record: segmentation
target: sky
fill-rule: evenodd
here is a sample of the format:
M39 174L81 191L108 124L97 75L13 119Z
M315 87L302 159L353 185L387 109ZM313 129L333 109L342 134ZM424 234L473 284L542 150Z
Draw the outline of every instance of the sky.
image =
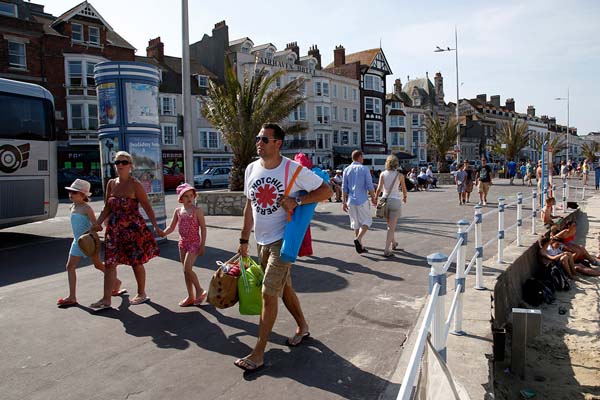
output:
M325 0L279 1L214 1L188 0L190 44L201 40L204 34L210 35L215 23L224 20L228 24L230 40L248 36L256 45L272 42L280 51L290 42L298 42L301 57L315 44L319 47L324 66L333 61L334 46L342 44L348 54L381 46L394 74L388 78L388 92L392 92L394 79L421 78L428 72L432 81L436 72L441 72L444 78L445 101L456 102L455 52L434 53L435 46L455 48L454 28L458 33L459 89L461 98L473 98L478 94L501 95L501 105L508 98L514 98L516 111L525 113L529 105L534 105L537 115L555 116L560 124L567 124L567 102L553 99L570 96L570 126L577 128L580 136L600 129L600 0L507 0L502 2L482 1L436 1L374 0L370 2L350 0L345 2ZM137 55L145 56L148 40L160 36L167 55L182 56L181 2L150 0L89 0L113 29L137 49ZM57 17L80 2L70 0L33 0L45 6L45 11Z

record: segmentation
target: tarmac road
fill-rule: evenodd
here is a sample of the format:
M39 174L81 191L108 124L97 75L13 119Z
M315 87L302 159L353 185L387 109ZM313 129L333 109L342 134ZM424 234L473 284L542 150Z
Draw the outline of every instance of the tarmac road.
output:
M473 220L473 207L458 205L454 186L446 186L430 192L411 192L397 231L397 239L404 250L389 260L381 256L386 224L377 220L364 241L370 253L362 255L355 254L348 218L342 211L339 203L319 204L312 226L314 256L301 259L293 268L293 280L311 329L311 336L302 347L289 349L284 342L295 328L293 320L282 305L265 357L266 367L259 372L245 375L232 364L234 360L249 353L256 340L258 316L240 316L236 307L220 311L209 305L182 309L176 305L186 294L177 251L177 235L172 235L161 247L161 256L147 264L147 290L153 302L131 307L126 296L112 300L115 309L93 314L87 306L101 296L102 276L88 263L78 268L78 299L81 306L58 310L55 300L68 293L64 266L71 238L67 203L61 204L56 219L0 231L0 318L3 333L0 344L3 361L0 365L0 397L4 399L173 399L186 398L211 399L375 399L383 392L395 370L406 336L413 328L427 292L429 267L426 262L426 255L440 251L449 254L455 242L457 219ZM217 261L231 258L237 246L241 217L208 217L207 255L199 259L196 270L202 285L207 286ZM490 199L503 195L510 203L518 190L530 195L528 188L500 183L492 187ZM129 267L121 266L118 271L125 287L134 295L135 281ZM496 236L496 214L484 220L484 243ZM167 197L167 214L171 215L177 199L170 193ZM515 223L514 208L506 212L506 226ZM98 213L102 203L93 201L92 205ZM495 200L483 212L491 211L497 204ZM530 213L528 200L524 216ZM531 223L524 221L525 230Z

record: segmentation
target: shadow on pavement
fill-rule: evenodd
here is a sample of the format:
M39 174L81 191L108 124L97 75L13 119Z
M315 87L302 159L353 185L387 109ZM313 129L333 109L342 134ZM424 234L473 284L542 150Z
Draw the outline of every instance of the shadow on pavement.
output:
M385 273L380 271L369 268L357 263L347 262L338 258L326 257L318 257L320 258L308 259L303 259L302 263L314 264L336 268L339 273L348 274L358 273L374 275L382 279L398 281L404 280L403 278Z

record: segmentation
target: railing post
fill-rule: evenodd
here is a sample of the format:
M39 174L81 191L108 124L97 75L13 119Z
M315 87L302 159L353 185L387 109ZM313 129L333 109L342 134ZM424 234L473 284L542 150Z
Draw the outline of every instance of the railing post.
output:
M535 230L536 225L536 221L537 213L536 208L537 194L536 190L533 190L532 195L532 226L531 233L532 235L536 235L536 228Z
M440 288L437 301L435 305L430 329L433 347L446 362L445 326L445 298L447 289L446 282L446 273L443 269L444 264L448 259L447 255L440 253L435 253L427 256L428 263L432 266L429 276L429 293L431 293L435 283L440 283Z
M504 228L504 213L505 203L504 205L505 198L499 196L498 200L499 204L498 205L498 248L497 263L503 263L504 238L505 233Z
M551 197L555 198L556 186L554 185L552 185L552 190L550 194L550 198ZM556 213L556 201L554 201L554 203L552 207L552 215L555 215Z
M482 272L483 262L483 245L482 228L483 216L481 210L483 206L477 205L473 208L475 208L475 251L477 255L476 260L476 276L475 289L479 290L483 290L487 289L483 286L483 276Z
M566 177L565 180L563 182L562 201L562 207L563 213L566 213L567 211L566 203L567 195L567 186Z
M521 246L522 244L521 236L522 234L522 210L523 196L522 192L518 192L517 195L517 226L516 230L517 234L517 246Z
M585 200L585 196L586 186L585 184L582 188L582 194L581 199L582 201Z
M455 290L458 290L460 284L460 294L458 295L454 317L454 329L451 334L461 336L466 334L462 329L462 324L463 298L463 294L465 291L465 270L466 256L468 237L468 233L466 230L469 224L469 221L463 219L457 222L458 232L457 237L463 239L462 245L458 247L457 255L455 281Z
M541 207L541 208L545 207L545 203L546 199L548 196L548 187L545 185L544 185L542 194L540 199Z

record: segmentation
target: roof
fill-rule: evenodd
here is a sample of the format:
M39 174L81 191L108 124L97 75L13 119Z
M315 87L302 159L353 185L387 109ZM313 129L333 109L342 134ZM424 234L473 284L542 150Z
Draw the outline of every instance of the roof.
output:
M38 15L34 15L33 17L38 23L42 24L43 28L44 34L49 35L65 37L67 36L63 35L57 31L52 27L52 23L54 22L55 18L56 17L45 17Z
M371 49L362 51L355 53L349 54L345 56L345 63L348 64L359 61L360 65L365 65L370 66L374 60L377 55L381 50L379 47L375 49ZM334 68L334 63L333 61L324 68Z
M411 99L411 103L414 103L413 93L416 87L419 96L421 100L421 106L436 105L435 87L429 79L430 78L421 78L417 79L409 80L403 87L402 91Z
M136 56L136 61L145 62L156 66L162 68L168 68L178 74L181 74L182 64L182 59L178 57L164 56L163 60L161 61L153 57ZM204 75L210 77L208 78L216 79L217 75L212 72L206 67L200 63L190 59L190 71L191 75Z
M113 29L101 15L96 10L93 6L86 1L85 1L73 7L64 13L55 20L54 25L59 24L62 22L66 22L79 14L86 17L91 18L98 19L101 23L107 27L109 31L113 31Z
M251 52L259 51L265 49L269 47L272 47L276 49L276 45L275 47L272 43L261 44L263 45L254 46L251 50Z
M249 41L252 43L253 43L251 39L247 37L243 37L243 38L236 39L231 41L229 41L229 46L233 46L244 43L245 41Z

